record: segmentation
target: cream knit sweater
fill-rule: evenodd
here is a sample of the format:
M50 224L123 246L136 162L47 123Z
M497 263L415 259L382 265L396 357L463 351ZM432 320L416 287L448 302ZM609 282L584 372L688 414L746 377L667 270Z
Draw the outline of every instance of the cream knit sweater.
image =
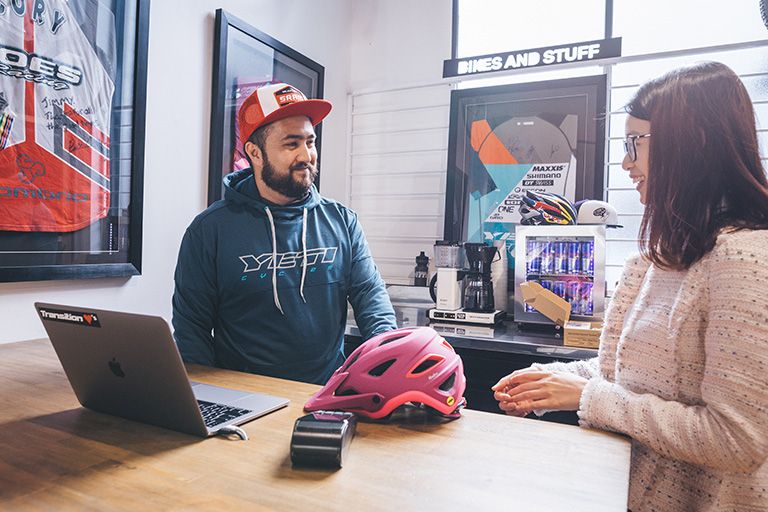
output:
M632 437L629 507L632 511L768 511L768 231L741 231L721 234L714 249L687 271L664 271L637 256L628 261L607 313L597 359L539 366L554 371L571 371L590 380L584 389L578 413L581 426L620 432Z

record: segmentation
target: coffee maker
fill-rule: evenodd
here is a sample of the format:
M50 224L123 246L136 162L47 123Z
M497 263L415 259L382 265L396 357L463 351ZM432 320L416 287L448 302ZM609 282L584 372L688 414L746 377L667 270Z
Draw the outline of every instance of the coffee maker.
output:
M498 255L498 248L480 243L466 243L462 246L459 242L442 242L435 243L435 257L437 272L430 285L430 293L437 306L427 312L431 320L494 325L504 318L506 312L495 310L491 272L491 264ZM467 268L461 268L463 254L468 262Z
M487 313L495 310L493 286L491 279L491 264L498 255L498 248L481 243L468 243L464 246L469 267L465 274L465 282L463 307L464 311Z

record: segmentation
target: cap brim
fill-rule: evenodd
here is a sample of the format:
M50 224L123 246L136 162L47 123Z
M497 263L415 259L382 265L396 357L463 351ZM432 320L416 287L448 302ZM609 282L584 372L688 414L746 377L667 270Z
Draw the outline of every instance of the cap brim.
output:
M330 112L332 108L332 104L326 100L318 99L310 99L290 104L280 108L265 117L262 122L254 128L254 130L260 127L273 122L290 117L299 116L307 116L310 120L313 126L319 124Z

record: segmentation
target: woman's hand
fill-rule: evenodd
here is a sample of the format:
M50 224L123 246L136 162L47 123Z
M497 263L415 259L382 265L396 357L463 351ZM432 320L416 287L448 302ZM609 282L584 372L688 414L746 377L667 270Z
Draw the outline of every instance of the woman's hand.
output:
M506 414L520 417L525 416L532 411L526 411L524 407L518 408L515 402L509 400L509 396L507 393L510 388L508 383L510 379L527 372L536 372L540 371L530 367L518 370L517 370L499 380L491 389L494 391L494 397L499 403L500 409L504 410Z
M524 416L536 409L553 410L578 410L582 392L589 380L571 373L557 373L529 368L522 370L518 370L504 377L493 387L494 397L499 403L499 407L508 414L519 416Z

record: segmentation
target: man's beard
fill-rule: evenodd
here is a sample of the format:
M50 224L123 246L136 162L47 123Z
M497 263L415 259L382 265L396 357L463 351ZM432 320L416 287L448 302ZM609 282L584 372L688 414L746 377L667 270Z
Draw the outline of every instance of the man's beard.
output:
M267 186L285 196L294 199L301 199L305 197L318 174L317 168L309 163L296 165L289 168L289 172L284 175L279 175L269 161L266 152L263 151L262 179ZM310 175L310 179L308 183L304 180L299 181L293 177L294 171L299 171L305 169L309 169Z

